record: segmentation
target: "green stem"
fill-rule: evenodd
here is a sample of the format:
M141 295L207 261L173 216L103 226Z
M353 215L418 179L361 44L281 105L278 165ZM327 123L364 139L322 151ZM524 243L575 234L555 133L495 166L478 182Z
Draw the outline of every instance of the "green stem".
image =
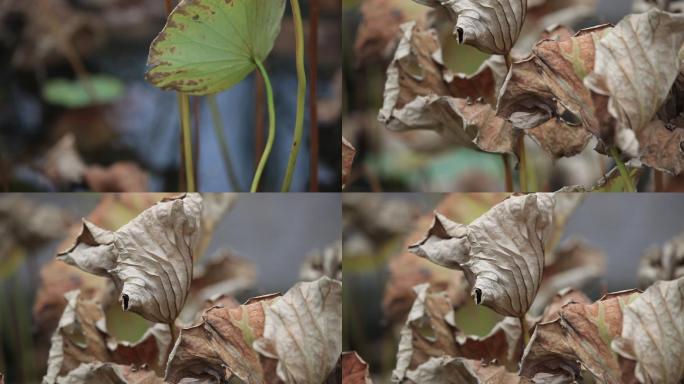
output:
M226 170L229 181L236 192L240 192L242 188L240 187L229 153L229 149L224 132L224 128L215 95L207 95L207 100L211 111L215 133L219 142L219 146Z
M196 192L192 150L192 139L191 130L189 96L186 94L178 92L178 99L181 116L181 126L183 147L185 162L184 166L186 177L186 186L188 192Z
M637 192L632 184L631 179L625 165L620 158L617 148L613 147L610 149L610 153L616 163L617 167L622 178L626 186L627 192Z
M306 77L304 59L304 39L303 24L298 0L290 0L295 27L296 66L298 79L296 119L292 146L288 162L285 178L281 190L283 192L289 191L291 185L303 132L304 106L305 108Z
M255 63L264 81L267 95L269 119L268 138L261 158L254 176L250 191L255 192L257 191L262 174L271 151L275 137L275 110L272 86L267 72L263 65L260 61L255 59Z

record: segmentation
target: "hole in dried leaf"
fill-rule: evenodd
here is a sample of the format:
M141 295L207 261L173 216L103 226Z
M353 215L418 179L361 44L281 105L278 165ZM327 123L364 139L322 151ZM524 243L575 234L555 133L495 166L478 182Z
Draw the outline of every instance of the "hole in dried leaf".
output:
M127 294L123 294L122 297L122 307L124 311L126 311L128 310L129 302L129 297Z
M475 289L476 299L476 304L479 305L481 304L482 300L482 291L478 288Z
M464 42L464 30L461 28L456 28L457 35L457 39L459 44L463 44Z
M681 142L680 143L680 151L684 153L684 141L683 141Z

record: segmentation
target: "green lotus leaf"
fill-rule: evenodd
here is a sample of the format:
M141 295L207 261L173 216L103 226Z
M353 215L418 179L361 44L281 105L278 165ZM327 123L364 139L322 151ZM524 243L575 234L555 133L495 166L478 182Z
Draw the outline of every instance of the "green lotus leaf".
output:
M83 81L58 78L49 80L42 88L42 93L43 99L50 104L62 106L68 108L81 108L93 105L110 103L119 100L123 94L124 87L121 81L113 77L104 75L96 75L88 77L94 96L89 91Z
M280 26L285 7L285 0L182 0L169 16L166 25L151 45L148 60L149 69L146 75L148 81L159 88L178 91L194 95L212 94L229 88L239 82L255 69L255 60L263 61L268 55L280 30Z

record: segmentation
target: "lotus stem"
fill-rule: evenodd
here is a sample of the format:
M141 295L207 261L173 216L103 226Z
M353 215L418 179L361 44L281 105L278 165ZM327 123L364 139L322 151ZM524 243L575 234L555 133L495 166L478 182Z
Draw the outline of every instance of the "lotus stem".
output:
M521 328L523 347L523 353L530 340L529 329L528 329L526 324L524 314L523 316L519 318Z
M520 192L526 192L528 187L527 182L527 171L526 166L527 166L525 145L524 140L525 135L521 132L517 138L518 142L517 143L519 155L519 184Z
M303 130L303 125L306 90L306 77L304 59L304 39L303 24L298 0L290 0L295 27L296 63L298 81L297 96L297 105L295 126L292 147L288 161L286 173L281 192L287 192L290 188L300 147Z
M308 49L309 55L309 69L310 73L309 90L310 104L309 108L311 137L310 142L310 192L318 192L318 168L319 146L319 133L317 103L317 81L318 29L319 7L319 0L309 0L309 45Z
M510 52L504 55L505 62L507 67L509 70L511 69L513 64L512 57L510 53Z
M510 164L509 155L504 153L505 154L501 154L501 157L503 161L504 170L505 174L505 184L506 192L510 192L509 193L513 192L513 179Z
M663 192L664 190L664 185L663 174L660 170L653 169L654 174L655 192Z
M274 143L275 135L275 110L273 92L269 76L263 65L259 60L255 60L255 63L264 81L267 96L269 120L268 137L264 150L258 165L253 179L250 191L255 192L257 191L261 177Z
M620 158L617 148L613 147L610 149L610 153L616 163L618 169L620 174L624 181L627 192L636 192L636 190L632 183L631 179L624 163Z
M181 127L183 150L183 154L185 162L184 166L186 179L187 192L196 192L196 188L194 174L191 125L190 118L190 109L189 96L186 94L178 92L178 97L179 107L181 115Z
M213 123L214 131L218 141L221 154L226 170L228 179L234 191L240 192L242 188L240 187L230 156L229 149L224 132L224 128L220 112L215 95L208 95L207 100L211 111Z
M169 345L167 349L166 356L163 366L165 366L168 364L169 360L177 339L180 336L178 328L175 326L175 322L168 323L168 324L170 332L171 338Z

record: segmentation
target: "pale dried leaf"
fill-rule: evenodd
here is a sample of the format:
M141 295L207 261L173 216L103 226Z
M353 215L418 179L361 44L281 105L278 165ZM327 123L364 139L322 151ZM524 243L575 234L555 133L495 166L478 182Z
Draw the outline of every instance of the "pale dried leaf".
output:
M178 198L166 199L147 209L127 224L113 232L98 227L84 219L81 233L78 237L74 246L65 252L59 254L58 258L85 271L110 278L115 284L122 307L126 311L131 310L151 321L168 324L173 322L181 311L188 293L192 275L193 250L199 236L200 216L202 200L199 194L188 194Z
M663 244L650 247L642 257L638 274L639 288L645 289L657 281L662 280L672 280L684 277L684 233L681 233Z
M545 258L544 251L553 220L554 198L552 194L529 194L531 195L512 196L493 208L469 225L456 223L437 213L433 225L424 240L412 246L411 251L445 267L463 270L472 289L471 294L477 304L483 304L506 316L523 317L531 305L539 288L543 272Z
M677 383L684 379L684 317L684 277L677 280L656 282L630 304L623 308L624 317L621 336L613 341L613 350L623 357L627 359L636 361L635 375L641 384L670 383Z
M650 124L665 101L679 72L681 61L678 54L684 40L684 15L672 14L653 9L645 13L627 16L596 43L595 65L592 73L585 78L585 85L599 97L608 98L608 110L614 119L614 135L610 138L625 154L638 159L641 148L639 136L650 135L653 128Z
M504 55L510 52L519 37L527 12L527 0L486 0L482 1L466 0L416 0L417 2L432 6L443 6L455 20L453 34L460 44L466 44L471 45L486 53Z
M60 188L64 188L73 183L78 184L82 180L87 168L76 147L76 139L74 134L67 134L60 139L45 155L41 162L40 167L45 175Z
M371 384L373 383L370 377L368 364L355 352L344 352L341 359L342 369L342 384Z
M468 76L452 73L444 65L440 43L435 30L423 30L415 25L415 21L401 25L402 36L393 60L387 70L387 80L385 84L383 106L378 115L379 121L389 129L397 131L418 130L431 130L440 134L453 145L459 145L491 152L512 153L513 132L510 124L495 114L493 109L499 84L502 82L505 65L500 58L488 59L474 75Z
M341 281L343 272L342 265L342 241L339 240L321 249L310 252L306 259L300 268L300 280L305 281L314 281L324 276Z
M286 383L311 383L324 381L335 367L342 351L342 286L341 282L325 277L313 282L302 282L297 284L265 309L265 317L264 334L254 342L254 349L264 356L278 360L277 376Z
M84 180L92 192L145 192L149 190L149 177L148 173L140 168L136 163L123 161L115 163L108 167L104 167L97 165L93 165L86 168L83 174Z
M488 365L478 361L443 356L443 357L432 358L407 375L412 382L417 384L428 383L453 384L479 384L483 383L492 384L531 384L532 382L528 379L509 372L502 366L492 365Z

